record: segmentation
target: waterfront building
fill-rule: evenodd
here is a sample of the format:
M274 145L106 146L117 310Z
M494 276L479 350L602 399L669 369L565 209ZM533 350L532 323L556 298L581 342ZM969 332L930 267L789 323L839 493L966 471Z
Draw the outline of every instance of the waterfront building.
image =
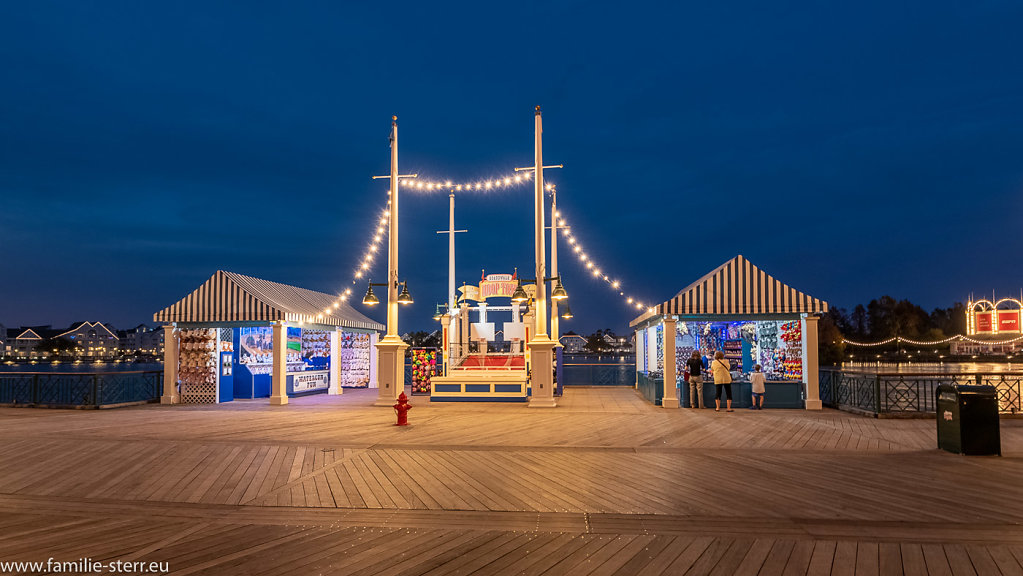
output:
M560 338L560 342L564 349L564 353L573 354L582 353L587 342L586 338L574 333L567 333Z
M161 328L154 328L144 324L139 325L123 332L121 339L121 348L124 353L131 354L162 355L164 346L164 330Z
M54 334L50 325L44 326L24 326L13 329L7 329L6 334L5 351L7 356L13 358L47 358L50 354L37 348Z
M75 344L78 349L78 354L84 357L95 358L114 357L119 353L120 341L112 327L100 322L81 321L72 324L69 329L53 336L52 338L66 338Z

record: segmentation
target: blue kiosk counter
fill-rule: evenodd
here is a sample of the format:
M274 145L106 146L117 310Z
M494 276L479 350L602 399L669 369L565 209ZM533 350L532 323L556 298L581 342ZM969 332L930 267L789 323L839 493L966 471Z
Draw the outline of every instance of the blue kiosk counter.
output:
M320 393L340 394L345 387L369 387L375 380L375 355L370 352L384 326L354 310L341 297L219 270L211 278L178 302L154 314L154 321L165 323L165 376L162 403L219 403L241 398L270 398L271 404L286 404L289 397Z

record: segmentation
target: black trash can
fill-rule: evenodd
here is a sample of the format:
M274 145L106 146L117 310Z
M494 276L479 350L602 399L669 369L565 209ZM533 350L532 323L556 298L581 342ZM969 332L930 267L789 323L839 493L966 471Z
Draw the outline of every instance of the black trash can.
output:
M1001 455L998 405L997 392L995 386L940 384L936 391L937 433L938 448L952 452L967 455Z

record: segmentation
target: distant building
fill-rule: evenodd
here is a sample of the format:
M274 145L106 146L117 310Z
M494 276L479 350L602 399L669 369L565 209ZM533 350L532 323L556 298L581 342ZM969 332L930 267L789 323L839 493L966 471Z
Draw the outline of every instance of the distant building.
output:
M48 352L36 350L55 333L50 325L42 326L22 327L14 329L7 329L6 334L5 351L7 356L14 358L44 358L49 356Z
M120 341L112 327L99 322L82 321L73 324L68 330L53 336L53 338L66 338L75 344L78 348L78 352L81 356L98 358L118 356L120 345Z
M582 353L587 342L586 338L573 333L562 335L559 342L562 344L564 353L574 354L577 353Z
M164 347L164 331L162 327L152 328L143 323L133 328L125 331L124 330L121 339L121 348L124 353L129 354L162 355Z
M6 346L7 338L7 331L3 324L0 324L0 358L4 357L8 355L7 344Z

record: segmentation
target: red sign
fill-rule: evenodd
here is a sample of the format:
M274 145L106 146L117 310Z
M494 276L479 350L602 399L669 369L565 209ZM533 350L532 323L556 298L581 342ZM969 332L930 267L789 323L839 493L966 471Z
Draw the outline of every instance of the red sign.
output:
M979 333L990 333L994 331L993 327L994 311L989 311L985 312L975 312L975 330Z
M1009 332L1020 332L1020 312L1017 310L1003 311L998 311L998 333Z

